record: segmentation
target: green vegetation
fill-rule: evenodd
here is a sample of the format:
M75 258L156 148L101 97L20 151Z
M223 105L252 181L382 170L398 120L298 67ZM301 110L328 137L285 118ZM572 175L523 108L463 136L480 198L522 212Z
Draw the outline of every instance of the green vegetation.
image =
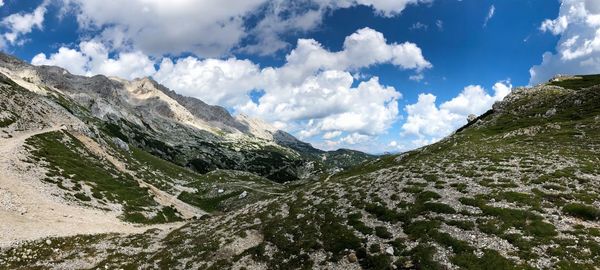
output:
M362 216L363 215L359 213L356 213L348 215L347 219L348 219L347 223L362 234L367 235L373 234L373 229L364 224L361 220Z
M444 222L448 225L457 227L464 230L473 230L475 227L475 223L471 221L463 220L447 220Z
M389 232L387 228L382 226L379 226L375 227L375 235L383 239L391 239L393 236L393 234Z
M413 238L414 239L418 239L428 235L432 232L440 227L441 223L440 221L434 220L419 220L421 221L416 221L409 224L403 228L406 234Z
M204 195L206 194L194 193L183 192L177 197L182 201L186 202L190 204L198 207L208 212L214 212L219 211L224 209L220 205L221 202L231 198L239 196L242 192L230 192L230 193L214 197L208 197Z
M203 209L208 212L225 212L233 210L254 202L278 196L293 188L292 186L287 186L279 184L251 173L236 171L217 170L203 175L199 175L191 172L181 172L173 171L170 173L168 169L161 170L166 174L174 174L176 179L186 179L186 187L194 189L196 192L182 192L178 197L180 200ZM186 178L186 173L190 175ZM179 174L183 175L180 178ZM185 170L183 168L178 169Z
M576 90L580 90L580 89L598 85L600 84L600 75L578 75L579 78L565 80L549 83L552 85L560 86L561 87Z
M494 217L493 219L484 220L480 224L479 229L487 233L499 234L505 231L510 227L514 227L522 230L528 234L539 237L548 237L557 235L555 228L552 224L546 222L539 216L531 212L516 209L492 207L485 205L479 205L484 214Z
M319 205L310 205L306 200L301 197L297 197L294 201L288 203L289 210L289 214L285 217L275 214L278 209L272 208L274 216L260 227L266 240L278 248L277 252L271 259L267 261L268 265L281 269L302 268L312 266L312 261L308 258L304 256L297 256L294 254L305 254L307 252L321 248L333 254L332 260L336 261L340 259L346 249L358 250L362 245L362 241L356 237L351 229L343 224L343 219L332 212L334 206L330 203L323 203ZM309 209L316 210L311 212ZM270 213L263 213L266 215Z
M164 191L175 193L172 187L175 181L180 182L189 183L197 180L202 177L201 175L168 161L161 159L142 150L136 147L130 147L130 153L123 153L123 155L128 161L128 169L133 170L138 177L142 178L146 182L151 184L159 188Z
M492 250L485 250L484 255L480 258L476 256L472 253L461 253L456 256L452 258L452 262L457 265L462 269L483 270L502 270L519 269L522 267L517 267L513 262L505 258L496 251Z
M453 214L457 212L450 206L442 203L428 202L423 205L425 211L429 211L434 212L448 214Z
M63 181L69 181L72 185L85 184L91 188L92 195L100 204L113 203L121 204L124 208L123 219L127 221L139 223L160 223L180 220L174 210L167 208L161 208L153 199L146 189L141 187L133 177L118 170L112 164L100 160L87 150L84 145L68 133L58 132L53 132L35 136L27 140L27 144L31 147L31 152L36 158L44 160L47 164L49 182L57 183L65 189L67 184ZM90 197L82 193L75 193L73 197L85 202L91 201Z
M394 223L400 221L401 217L400 213L397 212L379 204L370 203L365 206L365 211L366 211L371 214L378 219L382 221L392 222Z
M583 219L588 220L596 221L600 220L600 209L597 208L592 206L581 204L575 203L571 203L573 204L568 204L563 207L563 212L569 215Z
M411 257L417 269L443 269L439 262L436 262L433 257L436 251L434 247L426 244L420 244L414 248L410 252L406 253Z
M370 254L365 251L364 248L358 249L357 256L360 258L359 261L360 266L364 269L388 269L392 261L390 257L384 254Z

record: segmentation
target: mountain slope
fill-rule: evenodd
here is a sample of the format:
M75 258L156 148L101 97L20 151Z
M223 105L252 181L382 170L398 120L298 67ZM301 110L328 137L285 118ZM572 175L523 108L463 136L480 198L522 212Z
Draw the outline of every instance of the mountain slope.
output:
M336 156L336 152L326 152L318 150L307 144L305 148L293 149L283 144L278 143L274 136L279 133L298 142L296 138L282 131L279 131L257 119L253 119L243 116L233 117L222 107L208 105L197 99L181 96L148 78L130 81L102 76L87 77L72 75L62 68L45 66L36 67L4 54L0 54L0 72L8 76L10 80L29 90L47 97L63 107L75 117L109 135L175 164L192 169L200 173L205 173L218 169L248 171L281 183L307 178L316 178L322 174L353 165L373 157L357 152L351 152L355 157L348 162L335 164L322 162L322 155Z
M594 269L600 262L600 197L600 81L591 76L527 88L517 89L491 110L441 142L401 155L383 157L338 173L325 179L246 205L225 215L216 215L189 222L167 234L153 229L143 234L125 236L112 234L52 239L48 245L41 241L28 243L1 251L0 267L15 269L21 267L60 268L203 269L388 269L392 267L399 269Z

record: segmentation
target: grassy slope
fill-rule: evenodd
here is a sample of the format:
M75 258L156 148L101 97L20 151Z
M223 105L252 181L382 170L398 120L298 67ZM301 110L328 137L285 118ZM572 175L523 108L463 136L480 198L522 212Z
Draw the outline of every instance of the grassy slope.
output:
M179 220L177 213L170 207L164 207L162 211L145 188L141 188L131 175L119 171L106 161L102 161L92 154L75 138L64 132L54 132L36 136L28 140L33 158L30 162L39 164L42 160L49 171L44 181L55 184L69 194L69 198L91 206L92 199L101 206L111 203L124 205L124 221L143 223L161 223ZM231 171L217 171L202 175L163 160L134 147L128 152L120 150L111 143L108 143L112 155L126 161L127 167L135 176L176 197L185 202L209 212L229 211L250 203L276 196L289 189L286 187L250 173ZM85 191L84 186L92 187L88 195Z
M33 158L32 163L45 163L48 170L47 176L44 181L55 184L69 195L74 197L70 198L82 202L96 201L98 205L108 207L109 203L123 205L123 220L138 223L160 223L179 220L174 209L160 206L156 203L145 188L141 188L131 175L121 172L108 162L100 160L86 149L77 139L64 132L51 132L32 137L26 142L30 147ZM85 187L89 187L90 191L86 192Z

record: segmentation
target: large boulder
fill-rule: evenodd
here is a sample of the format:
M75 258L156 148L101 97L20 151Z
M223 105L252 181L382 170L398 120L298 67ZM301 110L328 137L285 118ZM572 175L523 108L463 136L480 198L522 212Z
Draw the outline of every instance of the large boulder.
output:
M128 144L119 138L116 138L116 137L112 139L112 141L116 146L125 151L129 152L130 149L129 148Z
M470 114L467 118L468 123L470 123L476 120L477 118L478 117L474 114Z

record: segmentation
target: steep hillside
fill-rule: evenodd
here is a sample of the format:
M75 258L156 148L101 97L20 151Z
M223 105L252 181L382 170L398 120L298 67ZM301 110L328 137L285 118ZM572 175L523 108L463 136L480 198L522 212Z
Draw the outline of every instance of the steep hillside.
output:
M23 268L222 269L498 269L595 269L600 262L600 82L595 76L569 79L535 87L517 89L491 110L441 142L401 155L385 156L295 189L273 191L277 196L266 197L222 215L205 216L171 231L150 230L142 234L123 235L111 234L55 238L25 243L0 251L0 267L15 269Z

